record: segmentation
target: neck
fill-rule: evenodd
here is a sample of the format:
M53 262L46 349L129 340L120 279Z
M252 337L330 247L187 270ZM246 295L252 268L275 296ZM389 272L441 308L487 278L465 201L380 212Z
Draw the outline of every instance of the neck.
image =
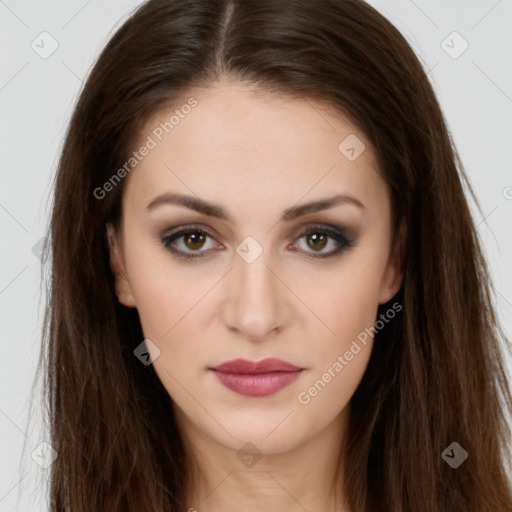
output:
M221 445L192 424L180 411L176 410L176 420L182 436L191 469L186 488L186 498L184 510L191 512L233 512L242 510L249 512L265 510L270 512L286 510L291 512L309 510L320 510L328 512L348 512L340 482L344 479L338 473L340 449L348 417L347 407L323 431L292 449L282 453L264 454L259 453L249 454L247 448L241 451Z

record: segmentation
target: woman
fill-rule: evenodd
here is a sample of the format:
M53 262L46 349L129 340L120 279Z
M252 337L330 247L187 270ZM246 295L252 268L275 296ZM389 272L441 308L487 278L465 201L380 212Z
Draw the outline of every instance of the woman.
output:
M139 7L105 46L81 93L68 130L57 173L51 228L51 287L45 323L45 345L51 444L59 455L51 467L50 510L217 511L251 510L504 512L512 509L512 490L507 475L510 431L504 414L511 411L512 400L500 350L501 332L490 297L490 280L462 186L466 179L429 81L416 56L401 34L373 8L359 0L150 0Z

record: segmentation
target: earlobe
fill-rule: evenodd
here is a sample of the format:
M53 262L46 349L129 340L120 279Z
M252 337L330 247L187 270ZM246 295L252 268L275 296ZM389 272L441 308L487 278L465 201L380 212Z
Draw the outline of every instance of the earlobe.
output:
M404 268L404 261L406 234L406 225L404 220L399 227L394 248L386 269L382 283L381 296L379 300L379 304L383 304L389 301L399 290L403 282Z
M110 265L115 281L115 285L116 295L120 303L127 307L135 307L135 303L129 281L126 275L125 267L123 261L120 244L114 226L110 223L106 223L105 228L105 232L107 239L109 249Z

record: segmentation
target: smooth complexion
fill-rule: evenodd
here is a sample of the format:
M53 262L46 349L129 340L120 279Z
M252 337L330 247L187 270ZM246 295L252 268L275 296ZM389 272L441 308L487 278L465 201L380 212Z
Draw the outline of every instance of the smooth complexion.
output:
M121 231L115 235L110 229L112 267L116 275L116 287L121 304L137 308L144 334L161 351L152 366L174 402L177 421L189 453L195 457L202 477L190 484L184 510L194 507L198 512L334 510L331 484L349 411L349 402L366 369L373 343L369 343L307 406L298 402L297 395L312 385L365 328L375 325L378 306L394 297L402 282L397 246L392 251L390 198L387 186L376 170L375 155L366 137L349 120L316 101L257 95L246 86L224 79L207 88L186 91L198 99L198 106L143 159L125 185ZM256 361L275 357L305 369L295 381L270 396L244 397L223 386L207 368L238 358ZM213 204L225 211L224 219L165 201L165 194L181 194ZM339 143L353 133L367 146L364 152L353 162L338 150ZM291 209L338 195L354 197L323 209L284 214ZM263 455L254 465L242 463L239 451L249 442ZM235 250L248 236L254 240L248 251L264 251L250 264ZM170 113L164 110L150 119L140 141ZM170 240L174 232L185 228L192 232ZM185 260L180 254L197 256Z

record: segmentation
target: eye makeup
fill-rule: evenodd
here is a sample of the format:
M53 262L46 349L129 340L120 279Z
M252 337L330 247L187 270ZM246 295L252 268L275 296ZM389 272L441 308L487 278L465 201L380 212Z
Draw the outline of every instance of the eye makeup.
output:
M355 242L355 236L349 234L347 229L330 224L319 223L310 225L293 238L292 249L305 254L307 258L320 259L331 258L353 247ZM172 230L161 237L161 244L174 256L186 260L208 257L213 251L217 251L222 248L222 244L203 250L209 239L215 239L209 228L199 224L184 225ZM314 247L310 250L297 248L298 242L304 239L307 247ZM334 249L324 250L329 244L334 245ZM314 249L315 245L319 246L319 250ZM199 246L194 249L194 245Z

